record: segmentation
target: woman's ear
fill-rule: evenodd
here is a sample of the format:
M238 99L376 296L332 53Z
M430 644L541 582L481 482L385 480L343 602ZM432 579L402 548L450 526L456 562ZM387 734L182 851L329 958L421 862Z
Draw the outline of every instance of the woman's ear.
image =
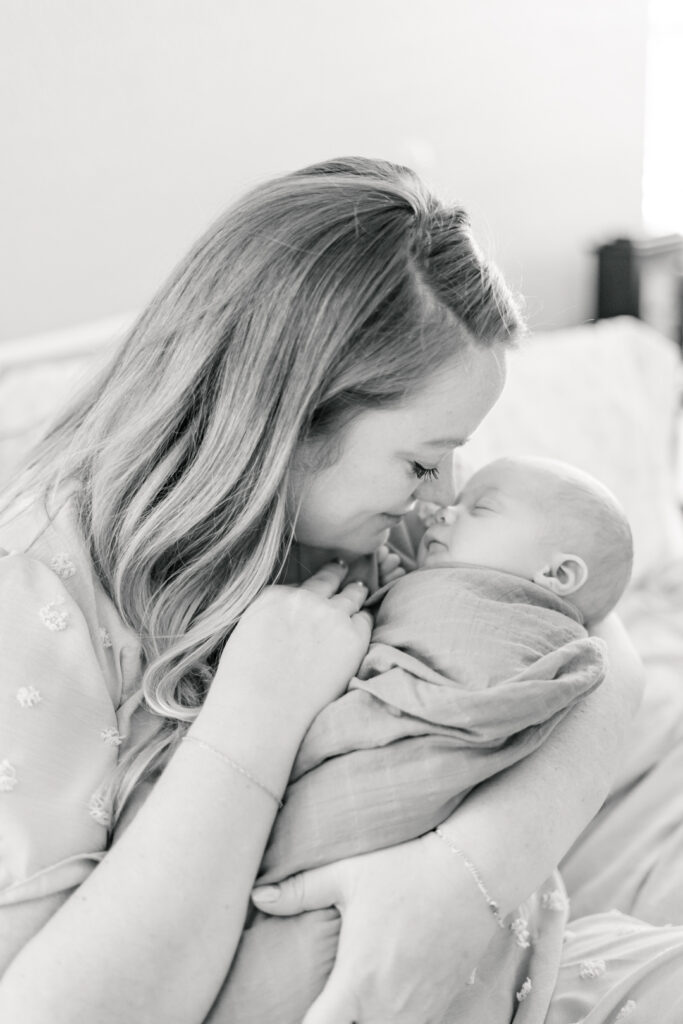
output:
M551 562L533 576L533 581L560 596L573 594L588 580L588 571L585 561L579 556L574 554L558 553L553 558Z

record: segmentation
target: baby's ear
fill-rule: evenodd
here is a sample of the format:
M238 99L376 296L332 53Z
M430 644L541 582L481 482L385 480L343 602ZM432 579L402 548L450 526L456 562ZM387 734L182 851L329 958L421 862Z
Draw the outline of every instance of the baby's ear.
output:
M579 555L564 553L554 555L552 561L534 575L533 581L560 596L573 594L585 583L588 577L588 571L585 561Z

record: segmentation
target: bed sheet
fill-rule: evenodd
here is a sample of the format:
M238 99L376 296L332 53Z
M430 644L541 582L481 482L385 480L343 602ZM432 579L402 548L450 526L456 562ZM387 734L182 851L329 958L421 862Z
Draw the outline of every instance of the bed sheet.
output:
M560 866L572 900L572 917L615 908L655 924L683 923L683 559L656 573L652 572L638 581L626 594L618 609L643 660L646 677L644 696L614 780L610 797Z

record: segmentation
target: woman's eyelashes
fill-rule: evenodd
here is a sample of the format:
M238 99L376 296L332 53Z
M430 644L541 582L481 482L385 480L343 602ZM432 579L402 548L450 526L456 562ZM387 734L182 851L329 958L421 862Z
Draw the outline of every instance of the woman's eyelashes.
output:
M426 479L429 480L436 480L439 476L439 471L438 467L427 467L413 460L412 465L412 473L420 480Z

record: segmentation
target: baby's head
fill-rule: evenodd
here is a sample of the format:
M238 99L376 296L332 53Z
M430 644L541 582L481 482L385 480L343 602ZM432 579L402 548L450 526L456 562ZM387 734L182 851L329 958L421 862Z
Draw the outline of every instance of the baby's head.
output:
M506 571L533 581L576 605L587 623L602 619L617 603L629 580L633 557L631 532L624 512L610 491L593 477L568 464L555 460L525 457L506 457L487 464L468 480L454 505L440 510L431 517L418 554L418 566L430 568L455 562L480 565Z

